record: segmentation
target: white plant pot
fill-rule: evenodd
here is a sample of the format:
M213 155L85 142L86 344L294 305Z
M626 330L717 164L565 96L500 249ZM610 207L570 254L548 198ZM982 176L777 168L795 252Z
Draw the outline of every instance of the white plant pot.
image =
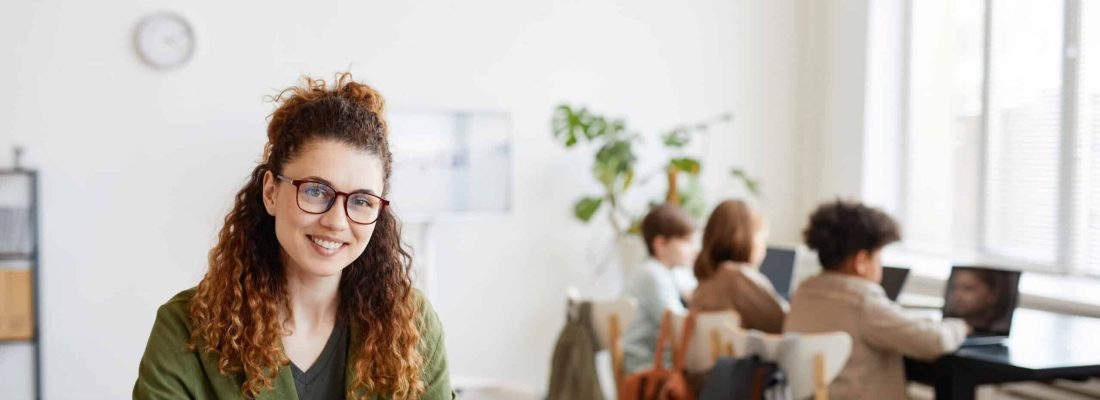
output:
M618 262L624 277L629 275L639 266L644 262L648 254L643 238L639 235L618 236L615 243L618 255Z
M581 292L585 297L598 298L613 298L618 296L622 291L626 282L630 275L645 259L647 255L643 240L640 236L632 235L606 239L593 243L588 252L593 269L590 280L582 284Z

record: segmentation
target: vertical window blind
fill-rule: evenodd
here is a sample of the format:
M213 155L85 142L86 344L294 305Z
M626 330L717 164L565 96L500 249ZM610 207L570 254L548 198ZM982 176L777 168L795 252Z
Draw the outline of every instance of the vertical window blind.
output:
M968 0L955 2L954 43L953 155L936 155L953 164L953 231L943 233L953 241L955 250L999 260L1016 261L1040 270L1100 274L1100 0ZM911 193L905 201L921 202L920 193ZM914 63L929 61L913 59Z

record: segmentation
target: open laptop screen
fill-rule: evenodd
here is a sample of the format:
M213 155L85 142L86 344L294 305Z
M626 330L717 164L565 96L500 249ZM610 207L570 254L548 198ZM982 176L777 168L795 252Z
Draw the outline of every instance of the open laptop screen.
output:
M771 282L775 288L776 292L783 298L789 300L790 291L793 278L793 274L795 261L795 250L779 248L769 247L760 268L761 273L765 275Z
M1009 336L1012 318L1019 299L1018 287L1020 272L981 267L962 267L956 266L952 270L947 286L943 313L944 317L961 318L974 328L973 336Z
M909 272L909 268L899 267L894 267L884 266L882 270L882 275L881 284L888 298L892 301L896 301L907 279Z

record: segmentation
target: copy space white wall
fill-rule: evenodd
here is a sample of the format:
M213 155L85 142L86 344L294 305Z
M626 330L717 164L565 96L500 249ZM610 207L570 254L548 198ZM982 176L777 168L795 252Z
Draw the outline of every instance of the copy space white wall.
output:
M866 61L864 129L862 133L864 144L863 148L862 195L864 201L882 207L888 212L895 215L900 213L901 188L903 184L901 162L904 158L902 138L906 126L904 116L907 96L905 74L908 67L906 34L908 1L890 1L870 2L867 17Z
M800 80L796 121L803 163L800 178L800 205L804 215L821 202L839 198L856 198L894 214L900 213L902 189L902 139L907 128L905 116L907 82L903 79L907 66L906 20L909 6L908 1L829 1L803 2L802 47L798 76Z
M539 391L545 387L552 344L562 321L564 287L591 278L590 242L607 233L574 222L569 207L582 192L595 190L588 176L591 152L565 152L551 140L548 123L552 106L567 100L623 117L644 132L732 110L736 122L712 138L704 173L711 200L741 192L726 175L731 165L743 165L763 180L763 207L776 240L794 241L804 217L800 198L801 157L795 116L804 1L594 1L520 2L508 1L344 2L116 1L102 2L46 1L5 3L0 10L0 47L6 53L0 67L0 166L11 163L7 148L16 142L28 148L26 163L42 171L42 291L46 394L50 399L127 398L157 306L201 277L207 251L235 192L260 154L266 117L272 108L262 97L292 83L302 73L326 75L347 68L379 88L393 106L494 109L512 112L515 134L515 207L510 216L436 224L437 289L436 305L446 328L452 376L495 379ZM139 64L131 48L132 27L144 14L164 9L180 12L196 26L199 51L188 66L165 74ZM19 373L20 349L0 346L0 375L6 388L20 388L30 377Z
M808 167L802 170L800 204L803 211L808 212L821 201L844 197L855 197L861 194L863 184L865 111L866 106L867 42L869 4L864 0L804 2L803 47L799 76L800 82L798 110L799 132L802 139L801 154Z
M912 89L907 112L915 117L908 121L908 144L906 164L905 191L922 201L908 201L903 219L909 221L906 242L908 248L938 254L950 254L956 240L966 242L966 238L953 238L955 161L955 149L961 140L954 119L955 102L959 101L955 94L961 89L957 76L958 54L955 34L955 4L948 2L914 2L912 12L913 31L910 37L913 63L908 79Z

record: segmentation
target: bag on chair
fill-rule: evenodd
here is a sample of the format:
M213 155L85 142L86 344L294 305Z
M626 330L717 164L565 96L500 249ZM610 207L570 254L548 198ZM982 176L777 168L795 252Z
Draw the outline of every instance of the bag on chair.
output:
M654 354L654 368L625 376L619 391L619 400L696 400L685 376L684 367L686 352L694 327L694 315L690 313L684 323L683 336L679 346L672 345L673 365L671 369L664 368L664 344L670 340L671 311L666 310L663 316Z
M720 357L707 377L698 400L791 400L792 396L786 376L782 369L775 363L761 360L759 356L755 356L738 358Z
M568 307L566 326L562 330L554 350L551 368L551 375L547 400L603 400L595 364L595 355L599 348L599 344L591 324L591 303L583 302L579 304L570 303Z

